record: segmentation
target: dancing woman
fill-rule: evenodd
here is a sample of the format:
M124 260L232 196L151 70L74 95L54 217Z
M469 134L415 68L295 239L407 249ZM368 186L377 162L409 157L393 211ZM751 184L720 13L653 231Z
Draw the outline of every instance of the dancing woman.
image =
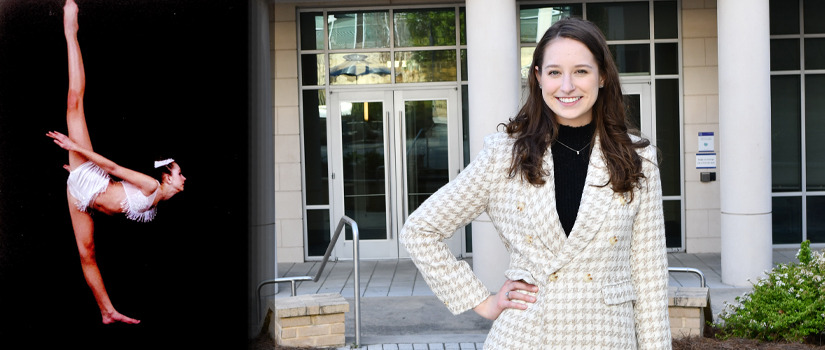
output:
M85 85L85 76L81 52L77 38L78 24L78 8L74 0L67 0L64 9L64 30L68 48L69 88L67 102L67 116L68 136L56 131L46 133L58 145L69 152L69 164L63 167L70 172L67 183L68 206L85 279L93 293L101 313L103 324L119 323L136 324L141 321L120 314L114 307L106 290L95 258L94 225L91 210L110 215L122 213L129 219L141 222L151 221L155 215L157 202L168 199L183 190L186 178L182 175L178 164L172 159L155 161L156 178L121 166L93 151L85 119L83 100ZM116 182L109 175L122 180Z

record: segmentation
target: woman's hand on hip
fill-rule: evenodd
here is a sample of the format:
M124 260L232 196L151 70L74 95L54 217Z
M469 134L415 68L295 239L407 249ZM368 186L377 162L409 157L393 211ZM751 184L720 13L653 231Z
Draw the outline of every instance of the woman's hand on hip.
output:
M535 296L523 292L525 291L534 293L538 292L538 286L521 281L507 280L502 286L498 293L490 296L474 308L474 311L484 318L495 320L501 313L505 309L510 308L522 310L526 310L529 303L533 303L537 300Z

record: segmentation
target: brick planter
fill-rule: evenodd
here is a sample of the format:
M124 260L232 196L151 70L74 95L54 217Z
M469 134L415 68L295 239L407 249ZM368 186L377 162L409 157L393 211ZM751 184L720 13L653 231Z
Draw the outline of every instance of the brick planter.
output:
M712 321L712 316L709 292L709 289L705 287L670 287L668 297L670 322L672 337L676 339L689 336L704 336L704 330L706 321Z
M343 347L345 343L345 313L349 311L349 303L339 294L333 293L325 294L309 294L270 300L268 304L267 322L269 323L268 330L277 345L296 347Z

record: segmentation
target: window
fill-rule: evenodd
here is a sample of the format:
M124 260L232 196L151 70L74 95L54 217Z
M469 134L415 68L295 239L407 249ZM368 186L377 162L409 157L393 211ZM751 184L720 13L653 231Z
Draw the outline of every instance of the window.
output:
M825 226L822 214L825 201L825 138L825 103L821 98L825 91L825 25L817 18L825 9L825 2L813 0L770 0L771 61L772 169L773 214L773 244L798 244L802 241L809 240L814 243L825 243Z

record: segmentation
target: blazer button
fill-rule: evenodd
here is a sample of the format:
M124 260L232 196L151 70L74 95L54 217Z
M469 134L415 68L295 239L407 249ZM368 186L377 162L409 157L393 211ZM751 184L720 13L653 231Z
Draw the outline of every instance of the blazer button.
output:
M517 204L517 208L519 211L523 211L524 207L525 207L525 203L524 202L520 202Z
M532 244L533 242L533 237L530 235L529 234L526 238L526 239L528 243L528 244Z
M583 279L586 282L591 282L593 279L592 275L590 274L586 274Z
M548 280L551 282L557 281L558 279L559 278L557 273L555 272L550 275Z
M618 241L618 240L617 236L614 236L609 239L609 242L611 246L616 244Z

